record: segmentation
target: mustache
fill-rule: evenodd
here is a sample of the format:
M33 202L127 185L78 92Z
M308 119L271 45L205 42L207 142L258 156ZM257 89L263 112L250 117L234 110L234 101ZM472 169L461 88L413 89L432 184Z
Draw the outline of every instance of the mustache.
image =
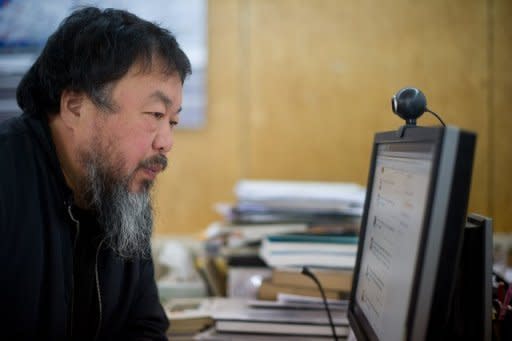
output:
M159 154L144 160L139 163L139 167L137 168L150 168L154 166L160 166L162 170L162 171L166 169L168 164L168 160L166 156Z

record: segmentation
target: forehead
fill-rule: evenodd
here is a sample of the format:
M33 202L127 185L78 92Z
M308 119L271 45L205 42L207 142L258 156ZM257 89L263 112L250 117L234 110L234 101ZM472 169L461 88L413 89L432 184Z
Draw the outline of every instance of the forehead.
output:
M139 60L134 62L126 74L138 75L151 74L160 75L163 77L168 77L175 74L180 74L172 66L169 62L165 62L161 57L155 56L154 55L148 60L141 58Z
M160 102L169 107L181 106L182 88L181 79L178 72L169 73L157 63L148 68L138 64L133 65L126 74L112 86L112 96L115 102L122 101L132 104L137 103L141 105L145 103ZM122 102L117 104L122 106Z

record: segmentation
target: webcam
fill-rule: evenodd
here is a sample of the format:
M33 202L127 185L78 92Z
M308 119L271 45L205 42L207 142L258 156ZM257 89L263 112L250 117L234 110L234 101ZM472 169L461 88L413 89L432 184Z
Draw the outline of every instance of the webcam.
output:
M400 117L405 120L407 125L416 125L416 119L422 115L426 111L428 111L427 106L426 97L419 89L411 87L406 87L398 91L392 98L391 103L393 112Z
M428 112L435 116L438 119L442 126L446 126L444 122L439 115L427 108L427 103L425 95L417 88L410 87L406 87L401 89L392 97L391 101L392 111L397 115L406 121L405 125L400 127L397 132L397 136L403 137L407 127L416 126L416 121L424 112Z

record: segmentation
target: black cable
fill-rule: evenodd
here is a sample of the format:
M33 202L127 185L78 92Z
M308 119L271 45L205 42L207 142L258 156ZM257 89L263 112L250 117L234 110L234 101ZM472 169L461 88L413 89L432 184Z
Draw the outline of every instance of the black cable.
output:
M336 333L335 328L328 305L324 290L323 290L322 286L316 276L310 271L308 267L304 266L302 269L301 273L309 277L315 282L319 289L321 293L324 305L327 312L329 321L332 331L333 336L335 341L339 341Z
M439 115L427 108L424 110L434 115L441 123L444 127L446 126L442 119L441 119Z

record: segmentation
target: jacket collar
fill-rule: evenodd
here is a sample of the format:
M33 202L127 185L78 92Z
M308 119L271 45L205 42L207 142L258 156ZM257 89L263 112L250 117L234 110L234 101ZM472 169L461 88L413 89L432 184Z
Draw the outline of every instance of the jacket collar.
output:
M56 149L48 122L47 116L43 115L38 117L25 113L20 117L27 125L32 132L37 144L42 150L47 160L52 172L54 173L57 179L61 194L62 194L66 206L72 204L73 193L66 183L59 159L57 155Z

